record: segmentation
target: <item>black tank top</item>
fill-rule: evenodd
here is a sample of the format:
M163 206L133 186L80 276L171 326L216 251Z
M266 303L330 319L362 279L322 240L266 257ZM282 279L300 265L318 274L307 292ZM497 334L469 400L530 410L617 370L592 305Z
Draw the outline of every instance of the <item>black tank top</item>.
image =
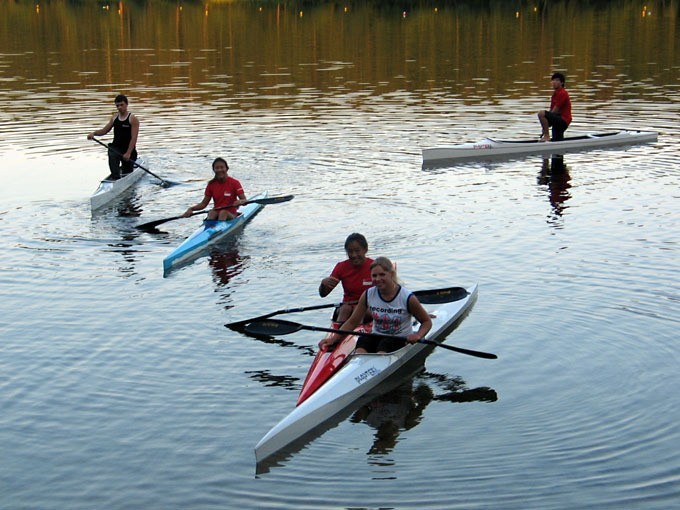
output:
M132 129L130 121L131 113L129 113L125 120L120 120L117 115L113 123L114 135L112 145L122 152L126 152L130 143L132 135Z

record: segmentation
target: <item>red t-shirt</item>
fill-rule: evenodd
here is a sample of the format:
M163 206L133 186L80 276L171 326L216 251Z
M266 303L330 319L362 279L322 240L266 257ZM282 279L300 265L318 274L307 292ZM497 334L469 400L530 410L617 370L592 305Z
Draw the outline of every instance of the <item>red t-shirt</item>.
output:
M563 87L559 89L555 90L551 98L550 110L552 111L555 107L559 108L560 116L566 123L568 125L572 122L571 106L570 97L568 93Z
M227 177L224 182L219 182L218 180L214 179L208 182L205 192L205 196L211 198L214 202L214 208L229 206L235 202L240 194L244 193L243 189L239 181L231 177ZM235 215L237 211L237 207L231 207L227 210Z
M372 286L370 266L373 260L367 257L361 267L354 266L350 260L345 260L336 264L330 276L341 281L344 293L343 302L357 301L363 292Z

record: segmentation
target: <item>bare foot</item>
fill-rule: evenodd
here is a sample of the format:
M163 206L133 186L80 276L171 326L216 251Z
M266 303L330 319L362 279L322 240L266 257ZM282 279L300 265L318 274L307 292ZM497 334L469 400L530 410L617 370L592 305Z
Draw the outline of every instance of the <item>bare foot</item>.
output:
M539 141L544 142L549 142L550 140L550 136L548 135L543 135L539 140Z

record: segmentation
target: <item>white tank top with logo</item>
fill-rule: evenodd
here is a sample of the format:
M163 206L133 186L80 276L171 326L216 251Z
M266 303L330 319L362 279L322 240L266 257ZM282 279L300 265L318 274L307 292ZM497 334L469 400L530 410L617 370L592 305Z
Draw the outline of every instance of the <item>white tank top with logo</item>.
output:
M388 302L383 300L378 289L375 286L367 290L367 307L373 318L373 327L372 331L376 333L402 336L406 336L413 333L412 322L412 316L408 309L408 300L412 293L404 287L399 286L399 290L393 299Z

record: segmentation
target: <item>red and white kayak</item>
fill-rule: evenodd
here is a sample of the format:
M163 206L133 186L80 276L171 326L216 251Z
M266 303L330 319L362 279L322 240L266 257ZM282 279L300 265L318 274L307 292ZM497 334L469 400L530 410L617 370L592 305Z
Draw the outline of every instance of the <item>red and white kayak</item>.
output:
M356 337L350 334L336 349L340 349L337 354L325 353L316 359L307 377L297 406L259 441L255 448L256 462L260 464L303 437L307 433L345 411L349 406L361 398L380 390L375 389L388 379L402 379L409 376L422 367L424 360L434 347L425 343L408 344L395 352L378 354L352 354ZM419 298L432 317L433 327L425 340L441 343L465 316L475 302L477 295L477 284L467 288L456 287L448 289L448 296L442 296L431 305L424 299Z
M320 350L315 357L304 381L296 406L298 406L316 391L320 387L341 367L351 354L354 351L359 334L371 332L371 324L363 324L354 329L358 335L348 335L331 350ZM339 328L341 324L333 321L331 328L335 329ZM328 333L327 337L333 334Z

